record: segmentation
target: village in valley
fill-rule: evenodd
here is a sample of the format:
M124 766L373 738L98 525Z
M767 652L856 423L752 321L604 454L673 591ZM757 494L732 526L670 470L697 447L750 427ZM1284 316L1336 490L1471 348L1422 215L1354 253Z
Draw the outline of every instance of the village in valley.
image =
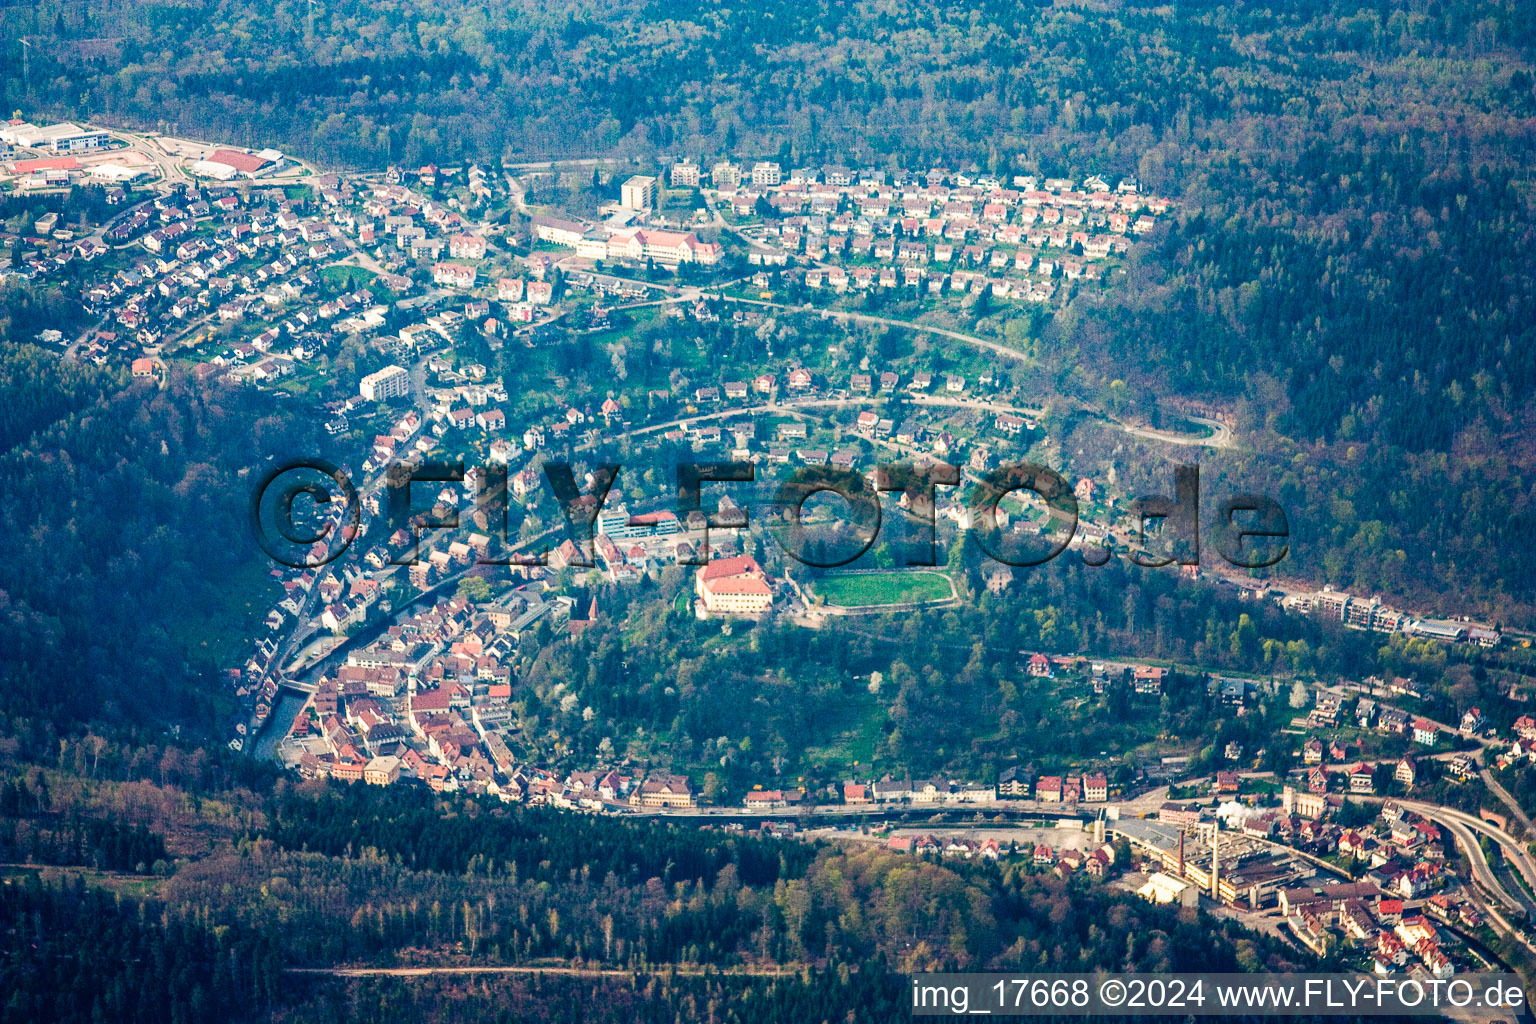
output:
M274 569L264 624L226 677L236 703L228 743L282 759L303 776L464 792L596 813L666 815L714 827L842 838L919 856L1006 859L1062 874L1081 872L1160 902L1212 905L1319 953L1346 945L1362 970L1446 976L1484 964L1496 935L1527 939L1536 863L1503 821L1459 810L1444 795L1492 772L1536 755L1536 719L1432 721L1411 678L1304 684L1289 698L1297 716L1264 752L1230 742L1193 769L1187 756L1109 756L1010 766L993 779L916 778L867 766L823 780L767 776L736 793L610 745L601 761L530 758L520 739L541 710L515 695L515 664L541 646L575 642L606 613L599 588L685 578L675 613L721 629L771 616L798 625L956 603L943 568L811 575L747 529L757 510L717 483L705 508L680 511L666 468L685 460L749 463L764 475L813 466L865 474L890 460L954 463L968 480L1050 447L1053 411L1008 377L1007 337L976 334L1000 301L1020 312L1061 303L1074 289L1112 287L1126 252L1172 205L1130 181L987 173L980 168L794 167L770 160L671 161L655 168L431 166L364 175L320 170L280 153L16 119L0 130L2 184L44 210L5 236L7 274L69 280L82 318L36 339L76 359L121 366L136 387L163 387L173 373L293 395L330 388L323 433L345 453L361 508L329 508L330 533L296 569ZM1017 651L1017 676L1063 702L1122 698L1155 708L1170 689L1238 710L1285 696L1275 679L1212 674L1194 668ZM1245 598L1416 641L1498 647L1507 638L1481 623L1416 616L1369 597L1224 579ZM512 388L491 367L509 351L532 361L554 332L581 333L616 367L608 394ZM936 338L952 351L902 350L885 359L850 360L836 342L814 360L771 354L781 324L800 321L829 333L859 325ZM590 547L567 535L545 467L554 460L597 464L622 448L635 458L593 510ZM680 343L662 374L630 374L623 341L643 330L768 339L763 357L722 365ZM1129 498L1110 481L1082 474L1071 482L1080 513L1071 545L1126 546ZM390 529L387 488L391 468L459 458L464 477L419 488L417 511L460 530ZM1108 428L1175 444L1222 446L1231 431L1217 411L1196 409L1174 429L1140 428L1093 409ZM947 538L977 527L961 489L944 489L933 508ZM995 517L1002 530L1036 537L1055 528L1035 507L1013 500ZM565 715L592 712L557 686L539 698ZM1447 867L1458 842L1468 850L1470 874Z
M1229 766L1207 777L1190 777L1177 756L1128 772L1122 762L1056 775L1015 767L991 782L891 776L848 778L813 789L765 782L729 801L700 791L688 776L644 767L617 756L606 763L558 769L525 762L513 750L526 708L513 705L508 665L519 641L547 616L576 636L602 611L520 589L486 604L453 598L411 615L324 673L281 750L306 778L320 775L373 785L422 784L595 813L664 815L724 829L758 828L781 835L844 839L920 856L1017 860L1037 870L1087 876L1129 888L1154 902L1212 903L1263 929L1279 929L1319 955L1342 946L1359 951L1362 968L1384 975L1403 970L1440 978L1485 964L1486 945L1530 909L1528 866L1504 826L1433 802L1435 785L1455 785L1536 749L1536 719L1525 715L1506 733L1472 712L1451 727L1411 713L1416 688L1408 679L1366 680L1350 688L1318 688L1294 723L1298 739L1286 771L1264 770L1231 743L1220 755ZM1179 674L1161 666L1093 662L1035 654L1020 662L1029 676L1098 694L1118 687L1156 701ZM703 600L720 579L756 581L767 610L773 590L749 555L712 562L696 573ZM1452 836L1489 837L1501 863L1497 872L1486 861L1467 879L1446 868ZM1209 674L1196 680L1214 700L1242 707L1265 682Z

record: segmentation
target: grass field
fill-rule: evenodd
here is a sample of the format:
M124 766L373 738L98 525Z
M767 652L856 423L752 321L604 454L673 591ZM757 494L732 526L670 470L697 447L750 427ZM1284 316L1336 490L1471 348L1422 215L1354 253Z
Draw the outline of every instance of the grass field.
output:
M867 692L861 686L858 692L849 694L842 701L827 700L825 718L817 722L818 736L807 743L801 754L801 766L814 770L856 773L857 767L871 765L881 737L881 726L888 719L885 710L878 697Z
M30 877L40 877L53 880L54 885L60 880L78 881L88 888L103 889L136 899L145 899L152 895L162 880L152 875L137 875L121 872L104 872L89 868L70 866L63 867L8 865L0 869L0 877L5 885L25 883Z
M323 268L319 271L320 278L329 286L347 290L354 290L370 286L376 277L374 273L366 268L347 265L334 265Z
M908 570L893 570L888 572L824 577L815 581L811 589L830 605L845 607L874 606L943 599L951 596L950 584L943 574L932 571Z

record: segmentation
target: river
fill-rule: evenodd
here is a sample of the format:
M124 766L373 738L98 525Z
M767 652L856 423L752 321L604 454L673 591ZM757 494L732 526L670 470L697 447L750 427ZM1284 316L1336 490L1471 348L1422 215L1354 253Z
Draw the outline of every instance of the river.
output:
M277 759L277 744L286 737L295 718L307 702L309 694L284 687L279 689L276 703L263 726L254 739L253 755L265 759Z

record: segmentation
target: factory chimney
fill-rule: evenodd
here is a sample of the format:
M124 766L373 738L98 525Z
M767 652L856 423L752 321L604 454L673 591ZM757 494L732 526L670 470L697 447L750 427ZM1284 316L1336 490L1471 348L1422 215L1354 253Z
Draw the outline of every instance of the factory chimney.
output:
M1219 890L1220 825L1219 816L1215 822L1212 835L1212 859L1211 882L1211 897L1219 902L1220 897Z

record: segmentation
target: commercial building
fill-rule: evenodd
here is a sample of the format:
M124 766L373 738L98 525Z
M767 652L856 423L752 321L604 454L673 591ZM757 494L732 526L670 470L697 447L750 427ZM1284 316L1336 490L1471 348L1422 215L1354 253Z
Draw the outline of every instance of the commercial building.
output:
M65 127L73 129L54 136L49 140L48 148L56 153L69 154L101 150L109 147L110 137L107 132L79 128L71 125Z
M22 122L9 124L0 130L0 140L25 148L40 149L66 154L94 151L107 148L111 139L106 131L86 128L68 122L41 127Z
M363 398L373 401L380 401L406 396L410 389L410 376L408 371L397 365L390 365L362 378L359 384L359 393Z
M1177 904L1187 907L1198 906L1199 891L1189 883L1157 870L1149 875L1146 883L1136 890L1137 894L1148 901L1159 904Z
M1415 621L1410 628L1415 636L1432 639L1455 642L1464 641L1467 637L1467 630L1465 626L1455 622L1444 620L1426 620Z
M202 160L195 162L190 169L196 174L221 180L228 180L238 176L257 178L274 171L283 159L283 154L277 150L265 149L255 153L219 147Z
M78 161L71 156L12 161L6 165L12 174L19 175L41 174L48 172L63 172L67 176L67 172L81 169Z
M89 169L90 177L100 180L121 184L128 184L149 177L149 171L143 168L131 167L113 162L92 164Z
M675 513L669 510L635 515L631 515L626 505L621 502L610 502L600 511L594 529L595 534L609 537L615 540L634 539L675 535L681 532L681 525Z

